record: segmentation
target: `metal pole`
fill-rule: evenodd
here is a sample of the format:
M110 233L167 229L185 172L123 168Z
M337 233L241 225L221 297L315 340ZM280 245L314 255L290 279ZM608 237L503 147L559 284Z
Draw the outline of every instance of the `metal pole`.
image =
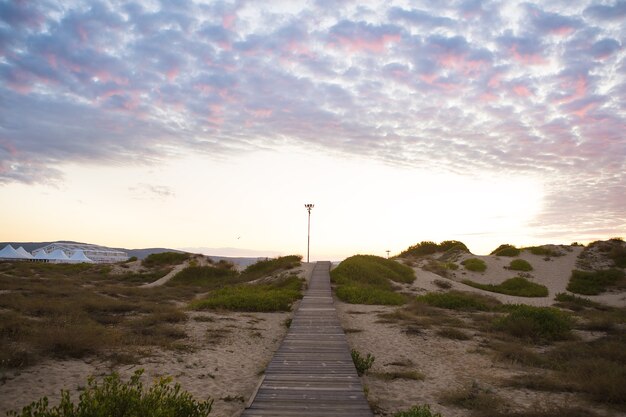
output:
M310 224L311 210L314 206L314 204L309 203L304 205L308 212L308 226L307 245L307 263L309 263L310 247Z

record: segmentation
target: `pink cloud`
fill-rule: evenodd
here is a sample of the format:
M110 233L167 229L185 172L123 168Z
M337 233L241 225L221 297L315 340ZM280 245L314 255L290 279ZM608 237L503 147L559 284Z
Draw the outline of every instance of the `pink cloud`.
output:
M513 87L513 91L517 96L522 97L528 97L533 95L533 93L529 90L527 86L520 84L518 84Z
M509 51L513 56L515 60L521 63L528 65L543 65L547 63L543 56L537 53L527 53L519 52L517 45L512 45L509 49Z
M365 37L337 37L337 42L339 46L353 53L358 53L363 51L375 53L382 53L386 48L389 43L400 41L400 35L386 34L377 38L369 39Z
M228 13L230 14L225 14L222 18L222 24L223 28L230 30L233 28L237 17L236 13Z
M171 82L175 80L177 77L179 73L179 69L178 67L174 67L172 68L166 72L167 79Z

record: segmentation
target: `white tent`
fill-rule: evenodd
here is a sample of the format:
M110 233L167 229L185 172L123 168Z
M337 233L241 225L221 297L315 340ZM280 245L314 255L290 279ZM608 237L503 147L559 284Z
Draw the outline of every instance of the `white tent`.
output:
M48 255L45 250L41 250L39 251L35 251L34 259L39 260L45 260L49 259L48 256Z
M94 261L87 257L82 250L76 250L69 259L70 259L71 262L76 263L93 263Z
M16 251L10 244L6 246L1 250L0 251L0 258L5 259L24 259L26 258L17 251Z
M56 263L69 262L69 258L62 250L58 249L47 255L49 256L48 257L47 259L51 261Z
M22 247L20 246L16 251L20 254L25 258L28 259L33 259L33 256L27 251Z

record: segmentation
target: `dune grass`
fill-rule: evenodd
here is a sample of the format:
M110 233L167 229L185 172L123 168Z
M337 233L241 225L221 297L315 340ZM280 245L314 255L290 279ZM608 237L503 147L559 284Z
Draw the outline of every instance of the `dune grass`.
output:
M142 260L142 266L150 268L157 266L172 265L180 264L190 258L191 254L186 252L163 252L159 253L151 254Z
M487 269L487 265L486 264L483 260L476 258L469 258L461 262L461 263L467 270L475 272L483 272Z
M298 255L290 255L271 259L261 260L248 266L241 274L247 282L263 277L272 275L286 270L295 268L301 265L302 256Z
M405 303L405 297L395 292L392 282L405 283L412 283L415 279L414 271L410 268L395 261L371 255L355 255L345 260L331 271L331 280L336 286L335 292L338 298L346 302L354 304L371 304L396 305Z
M407 410L400 411L394 414L393 417L442 417L441 413L436 413L432 412L429 405L416 405Z
M587 295L597 295L607 291L611 288L619 287L620 288L626 288L626 281L624 271L619 269L609 269L597 271L586 271L574 270L567 287L568 291L578 294Z
M415 245L411 246L399 255L400 258L413 257L418 257L451 251L456 251L469 252L469 250L465 244L459 241L449 240L448 241L444 241L438 244L431 241L423 241Z
M544 297L548 296L549 292L546 286L528 281L526 278L520 277L515 277L506 280L500 284L495 285L493 284L482 284L469 280L462 280L463 283L472 287L491 292L523 297Z
M206 298L194 301L190 304L190 308L197 310L216 309L221 309L235 311L258 312L290 311L293 302L302 297L302 287L303 281L299 278L292 276L270 284L259 284L253 285L243 284L234 286L230 286L218 289L210 293Z
M472 311L492 311L498 309L501 303L493 297L467 292L455 291L451 291L444 293L429 293L415 298L417 302L426 304L431 306L453 310Z
M525 260L521 259L515 259L510 262L508 269L518 271L522 271L527 272L533 270L533 268L531 264Z
M519 249L512 245L508 244L503 244L496 248L493 252L492 250L491 255L500 256L510 257L514 257L519 256L520 252L521 252L520 249Z
M556 308L546 307L537 307L525 305L506 306L510 311L506 316L496 319L493 325L494 329L498 330L520 339L538 343L569 339L572 335L571 331L573 326L573 321L569 315Z

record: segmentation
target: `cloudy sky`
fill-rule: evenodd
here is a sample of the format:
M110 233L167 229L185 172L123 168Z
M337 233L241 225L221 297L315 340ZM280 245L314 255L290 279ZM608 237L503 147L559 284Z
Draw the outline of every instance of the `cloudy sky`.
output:
M14 1L0 1L0 240L76 240L123 247L232 247L271 254L306 253L306 202L316 203L312 213L312 259L337 259L355 253L396 253L421 240L461 239L476 253L488 252L499 244L569 243L626 235L626 0L480 1L247 1Z

